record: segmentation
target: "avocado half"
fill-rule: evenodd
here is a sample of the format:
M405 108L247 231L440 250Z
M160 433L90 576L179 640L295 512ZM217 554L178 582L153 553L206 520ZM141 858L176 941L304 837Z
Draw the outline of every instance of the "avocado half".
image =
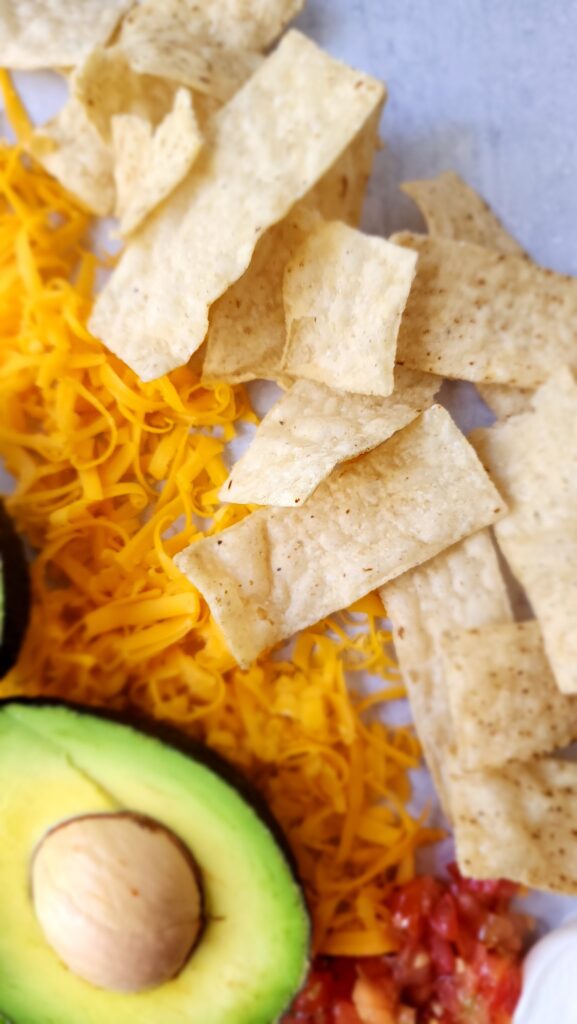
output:
M0 704L0 959L0 1020L7 1018L13 1024L174 1024L272 1024L280 1018L305 979L309 964L310 925L303 895L277 825L260 799L225 761L171 729L138 720L138 727L122 717L53 701L10 700ZM121 814L127 811L151 819L173 832L191 853L202 878L205 918L201 937L180 974L158 987L136 993L120 993L94 987L67 969L46 942L35 913L30 883L32 859L42 840L61 823L80 816Z
M0 503L0 679L13 667L17 659L28 624L30 609L30 585L28 568L23 545L1 500Z

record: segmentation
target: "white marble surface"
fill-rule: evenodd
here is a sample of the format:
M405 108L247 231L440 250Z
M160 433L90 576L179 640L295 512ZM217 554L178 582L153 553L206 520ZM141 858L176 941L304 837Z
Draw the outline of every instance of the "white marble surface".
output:
M577 79L575 49L577 34L577 0L311 0L297 24L333 54L386 80L390 92L381 130L387 147L379 154L366 206L364 228L383 235L402 227L422 227L420 217L410 200L397 190L399 181L428 176L453 167L486 196L508 227L537 260L559 271L577 274ZM65 93L55 75L17 75L18 84L36 120L42 121L55 112ZM443 397L465 430L487 418L486 410L476 402L472 387L447 385ZM555 925L577 909L577 901L533 893L528 903L543 925ZM270 404L273 390L257 385L253 390L261 412ZM417 798L421 805L429 786L421 772ZM7 130L0 109L0 132Z

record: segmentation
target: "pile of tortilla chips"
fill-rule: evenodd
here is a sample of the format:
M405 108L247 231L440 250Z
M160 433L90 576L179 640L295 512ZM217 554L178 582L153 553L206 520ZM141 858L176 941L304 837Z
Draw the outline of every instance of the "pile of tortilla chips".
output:
M380 83L332 58L295 29L272 45L301 6L298 0L145 0L127 12L128 2L84 0L64 15L64 3L37 4L36 17L22 23L11 0L0 0L0 25L8 39L3 58L13 67L33 68L47 62L71 69L68 104L52 122L29 133L26 148L96 214L116 214L127 241L119 262L95 304L90 329L146 382L194 360L208 381L275 380L286 392L271 409L220 491L222 501L263 506L226 531L200 540L176 557L176 565L206 599L232 654L242 667L295 632L378 589L393 623L397 650L418 730L443 806L453 824L462 871L481 877L504 876L536 886L577 893L577 765L554 754L577 739L577 385L577 281L534 265L478 195L453 173L403 186L422 209L430 234L401 233L388 240L366 236L357 227L386 91ZM500 419L467 440L434 398L445 378L472 382ZM507 586L516 578L535 613L528 621L516 621Z

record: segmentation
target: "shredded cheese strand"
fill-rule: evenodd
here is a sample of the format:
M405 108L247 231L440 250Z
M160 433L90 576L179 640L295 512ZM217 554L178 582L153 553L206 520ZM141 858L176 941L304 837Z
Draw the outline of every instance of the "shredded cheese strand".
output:
M3 683L2 694L50 695L91 704L137 708L185 729L236 763L259 786L292 843L313 914L316 950L355 955L382 953L392 948L384 898L396 879L411 877L417 847L438 837L409 815L409 769L419 763L420 752L412 731L363 720L378 698L354 698L354 676L367 668L383 680L378 700L397 699L402 693L378 599L373 595L346 613L299 635L291 659L268 655L243 672L235 665L202 598L175 569L170 557L206 532L216 533L242 518L249 509L218 505L217 489L227 473L222 451L242 421L254 421L244 390L221 384L205 388L188 366L146 385L86 331L96 261L84 248L89 219L54 181L9 145L0 148L0 453L17 483L8 506L38 554L32 568L34 598L31 628L19 663ZM21 115L3 76L2 84L18 129Z

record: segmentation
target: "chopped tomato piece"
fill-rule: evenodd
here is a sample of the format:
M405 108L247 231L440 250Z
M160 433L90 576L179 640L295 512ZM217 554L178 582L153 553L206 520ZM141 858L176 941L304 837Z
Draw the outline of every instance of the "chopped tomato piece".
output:
M333 1024L366 1024L359 1016L353 1003L349 1002L340 1001L333 1006Z
M509 908L518 888L505 881L477 881L463 878L452 864L447 882L424 876L401 886L392 894L387 909L394 923L397 952L385 956L362 958L318 958L304 989L283 1024L467 1024L510 1024L521 990L521 953L529 931L529 920Z
M368 977L362 973L362 965L359 969L359 976L353 988L352 999L358 1015L362 1024L397 1024L398 993L391 978L386 985L383 981Z
M450 892L445 892L436 903L432 909L429 920L430 926L437 935L450 942L456 942L458 938L460 929L455 901Z

